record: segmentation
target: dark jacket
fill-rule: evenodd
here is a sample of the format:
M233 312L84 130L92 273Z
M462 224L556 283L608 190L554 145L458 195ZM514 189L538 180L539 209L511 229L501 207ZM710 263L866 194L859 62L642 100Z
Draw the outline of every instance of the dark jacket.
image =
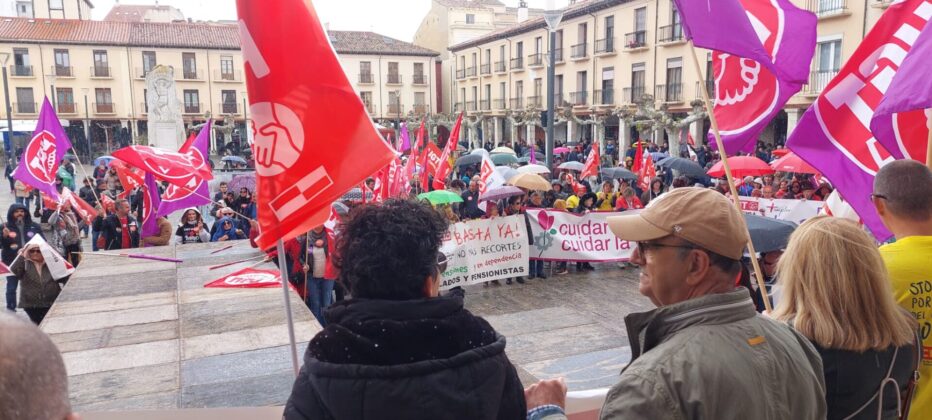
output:
M2 226L17 234L14 238L0 236L0 258L2 258L3 263L8 265L12 263L20 249L30 240L36 235L43 236L41 228L39 224L33 222L29 210L24 205L17 203L13 203L9 208L7 215L6 222ZM13 212L17 209L21 209L25 210L25 215L21 229L13 220Z
M79 191L79 197L90 205L95 207L97 204L97 199L94 191L92 187L88 186L82 186Z
M109 214L103 221L101 230L106 250L114 250L122 249L122 225L117 214ZM127 226L129 230L130 248L135 248L139 247L140 233L140 227L134 217L127 215Z
M482 217L485 213L478 207L479 201L479 194L478 190L474 192L470 191L468 189L462 193L461 198L463 199L463 203L461 207L461 217L464 219L473 219Z
M50 308L59 295L63 284L67 283L67 276L60 281L54 280L47 265L43 263L41 273L37 269L35 264L30 261L26 261L26 257L21 257L10 267L11 271L20 280L20 297L18 306L21 308Z
M284 413L284 419L344 420L361 419L525 419L526 411L523 389L514 367L505 354L505 338L497 333L487 322L464 309L462 296L447 296L436 298L400 301L353 299L336 303L324 313L329 325L309 342L301 372L296 380Z

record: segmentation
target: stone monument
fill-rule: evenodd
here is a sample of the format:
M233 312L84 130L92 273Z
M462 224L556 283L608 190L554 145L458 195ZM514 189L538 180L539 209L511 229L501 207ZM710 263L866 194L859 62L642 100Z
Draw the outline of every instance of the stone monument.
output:
M181 104L176 95L176 88L174 78L174 71L172 67L163 65L158 65L146 74L146 102L148 110L148 135L149 145L173 151L178 150L185 140L183 123L181 116Z

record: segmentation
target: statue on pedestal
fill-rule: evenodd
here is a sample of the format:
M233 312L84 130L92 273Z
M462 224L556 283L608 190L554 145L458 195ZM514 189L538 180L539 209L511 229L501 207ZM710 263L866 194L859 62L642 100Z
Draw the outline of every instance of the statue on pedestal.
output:
M181 104L176 95L176 91L173 68L169 66L158 65L146 74L147 91L146 96L146 102L148 110L148 137L149 145L174 151L178 149L184 142L184 129L181 114Z

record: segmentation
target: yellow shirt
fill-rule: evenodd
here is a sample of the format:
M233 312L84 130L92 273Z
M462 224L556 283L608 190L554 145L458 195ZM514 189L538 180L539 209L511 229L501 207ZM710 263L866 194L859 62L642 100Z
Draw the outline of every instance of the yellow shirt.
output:
M612 211L615 209L612 205L612 200L616 197L616 193L612 192L607 195L603 192L597 192L597 198L596 203L599 199L604 201L594 210L603 211Z
M571 195L573 196L568 197L566 201L566 208L569 209L573 209L577 207L579 203L579 199L580 198L575 195Z
M891 279L895 297L899 305L911 312L917 320L924 347L923 357L920 369L920 378L910 413L910 418L923 419L932 418L932 333L932 272L932 236L910 236L879 248L887 268Z

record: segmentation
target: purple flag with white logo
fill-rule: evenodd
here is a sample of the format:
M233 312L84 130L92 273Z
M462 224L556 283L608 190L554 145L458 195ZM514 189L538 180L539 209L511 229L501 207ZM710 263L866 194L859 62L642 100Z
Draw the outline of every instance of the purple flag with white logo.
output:
M400 152L404 152L411 149L411 143L408 129L406 124L402 124L400 132L402 133L400 134L401 140L401 144L400 149L397 150Z
M174 184L169 184L161 198L161 203L156 214L159 216L168 215L178 210L205 205L211 203L208 181L198 176L193 176L185 183L185 187L180 187ZM212 120L205 125L191 143L186 143L179 149L179 153L192 155L194 161L207 161L210 139L210 131L212 127Z
M160 193L158 185L152 173L146 172L144 184L143 205L141 219L141 237L146 237L158 235L160 231L158 224L157 210L160 204Z
M932 60L932 24L926 24L925 28L919 35L890 84L871 121L871 130L878 141L898 159L913 159L925 163L929 131L929 122L932 118L932 78L925 73Z
M72 146L64 131L58 118L47 97L43 101L38 123L31 139L24 149L23 155L13 175L14 178L33 187L57 201L60 199L55 185L56 175L63 157Z

